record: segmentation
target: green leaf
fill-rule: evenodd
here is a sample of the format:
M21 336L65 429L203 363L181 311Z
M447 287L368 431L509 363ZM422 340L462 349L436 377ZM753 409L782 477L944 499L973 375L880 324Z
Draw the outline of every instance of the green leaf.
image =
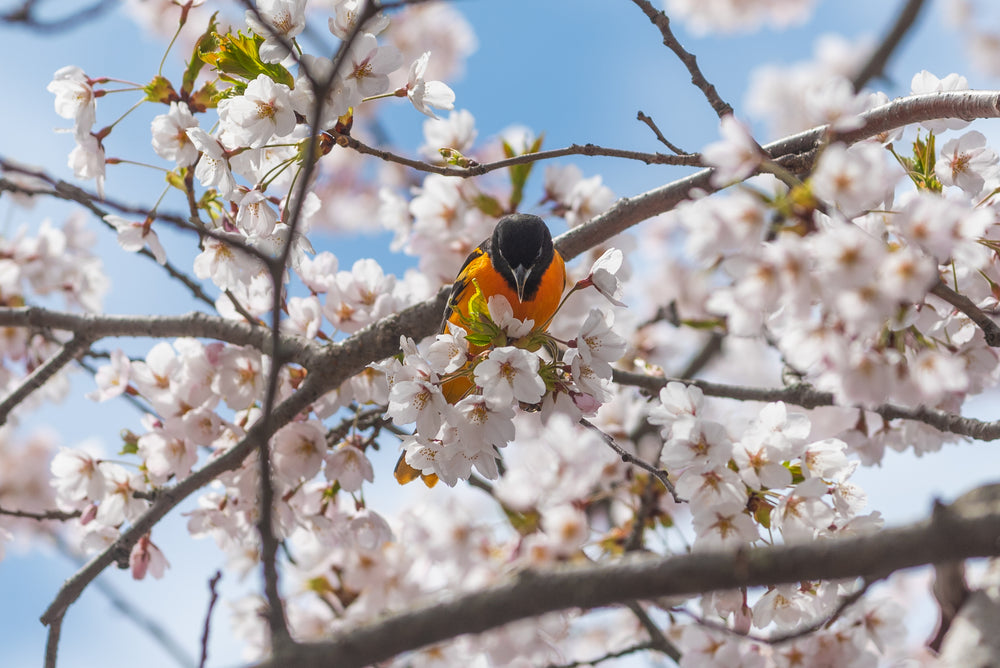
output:
M278 82L294 88L294 79L287 69L276 63L264 63L259 57L259 46L264 40L258 36L244 35L239 31L237 34L228 33L221 35L215 32L213 42L217 48L210 52L199 51L201 59L214 67L220 74L220 78L234 83L239 81L248 82L263 74Z
M195 44L191 59L188 63L183 76L181 92L190 95L198 76L205 63L201 55L203 51L207 53L215 50L217 43L214 36L218 26L216 19L218 12L214 12L209 20L208 27Z
M473 277L472 282L475 289L475 292L469 301L468 308L468 314L472 320L477 320L484 316L489 319L488 303L479 285L477 280Z
M528 163L513 165L509 168L512 188L510 199L510 211L516 211L523 198L523 190L534 165L533 161ZM537 153L540 149L543 141L544 135L539 135L532 144L522 155ZM515 157L518 155L513 148L505 140L502 145L505 156L509 158Z
M503 510L511 526L519 535L524 536L534 533L539 530L541 517L540 513L536 510L531 510L524 512L517 511L504 505Z
M792 474L792 483L793 485L801 483L805 480L802 470L801 464L793 464L790 462L783 462L783 466Z
M897 160L906 171L908 176L918 189L940 193L943 187L935 175L936 150L936 137L934 133L928 133L926 141L919 134L912 145L912 157L904 157L897 154L891 144L887 147Z
M499 218L504 214L504 209L497 199L484 193L480 193L474 198L473 202L474 206L487 215L492 217Z
M485 347L491 345L493 337L487 334L467 334L465 338L472 345Z
M753 512L754 519L765 529L770 529L771 527L770 519L773 508L773 506L765 501L762 500L754 507Z
M170 81L161 75L156 75L150 82L143 87L145 94L145 99L148 101L167 104L180 99L173 87Z
M721 319L681 319L680 324L684 326L699 330L712 330L725 326L725 321Z

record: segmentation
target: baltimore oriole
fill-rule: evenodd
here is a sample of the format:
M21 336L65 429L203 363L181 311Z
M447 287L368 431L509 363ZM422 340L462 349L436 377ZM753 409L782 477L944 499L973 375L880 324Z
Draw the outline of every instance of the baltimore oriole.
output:
M441 331L447 331L448 322L464 327L462 320L470 318L469 302L479 291L486 300L497 294L504 296L511 305L514 317L520 320L533 320L536 330L545 329L558 307L566 284L565 262L553 245L550 231L541 218L530 214L510 214L499 220L491 236L473 250L463 264L454 283L445 309ZM394 474L399 484L405 484L420 476L429 487L437 483L437 475L423 475L405 462L405 452L397 462ZM444 382L442 390L449 403L455 403L472 389L472 381L465 375ZM470 345L472 353L482 349Z

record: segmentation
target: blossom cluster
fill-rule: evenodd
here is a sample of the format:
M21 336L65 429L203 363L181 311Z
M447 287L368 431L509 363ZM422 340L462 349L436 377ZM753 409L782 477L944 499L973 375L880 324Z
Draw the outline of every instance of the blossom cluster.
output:
M536 406L544 420L556 411L577 418L595 413L600 405L610 399L611 364L624 355L625 341L610 328L609 316L594 308L561 359L552 358L553 346L547 344L544 334L533 329L534 322L517 320L503 295L489 297L484 322L494 339L506 345L492 345L478 352L471 351L465 329L452 325L422 351L408 338L401 342L402 358L377 365L390 385L387 416L398 424L416 423L416 432L403 441L406 463L425 475L435 475L451 486L470 477L473 468L486 479L498 479L497 457L499 449L505 447L515 436L513 417L518 406ZM607 270L598 267L590 273Z

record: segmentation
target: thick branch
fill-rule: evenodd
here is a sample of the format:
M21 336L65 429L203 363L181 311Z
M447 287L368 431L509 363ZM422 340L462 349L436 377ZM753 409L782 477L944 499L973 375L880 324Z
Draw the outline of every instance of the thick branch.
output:
M939 506L929 520L864 536L838 540L820 540L796 545L755 548L729 553L698 553L675 556L623 558L613 563L524 572L494 587L409 611L346 632L330 641L295 646L261 664L261 668L294 665L304 668L335 665L341 668L369 665L421 647L468 633L480 633L514 621L564 609L600 607L622 602L666 596L687 596L722 590L814 580L832 580L862 577L878 580L895 571L920 565L1000 554L1000 505L995 500L987 503L965 502L961 499L951 506Z

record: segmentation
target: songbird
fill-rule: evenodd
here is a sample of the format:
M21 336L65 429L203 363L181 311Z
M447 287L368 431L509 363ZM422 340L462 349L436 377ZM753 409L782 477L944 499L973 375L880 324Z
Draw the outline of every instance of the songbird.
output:
M445 333L449 322L464 327L462 320L470 318L470 300L477 294L476 285L485 300L496 295L503 295L511 305L514 317L520 320L533 320L536 330L545 329L558 307L566 285L565 263L559 252L554 248L550 231L542 219L535 215L518 213L505 216L498 221L491 236L476 247L465 260L453 284L443 317L441 331ZM444 382L442 390L449 403L455 403L472 389L472 381L465 375ZM401 456L393 473L400 484L405 484L420 476L429 487L438 480L433 474L423 475L405 462L405 456Z

